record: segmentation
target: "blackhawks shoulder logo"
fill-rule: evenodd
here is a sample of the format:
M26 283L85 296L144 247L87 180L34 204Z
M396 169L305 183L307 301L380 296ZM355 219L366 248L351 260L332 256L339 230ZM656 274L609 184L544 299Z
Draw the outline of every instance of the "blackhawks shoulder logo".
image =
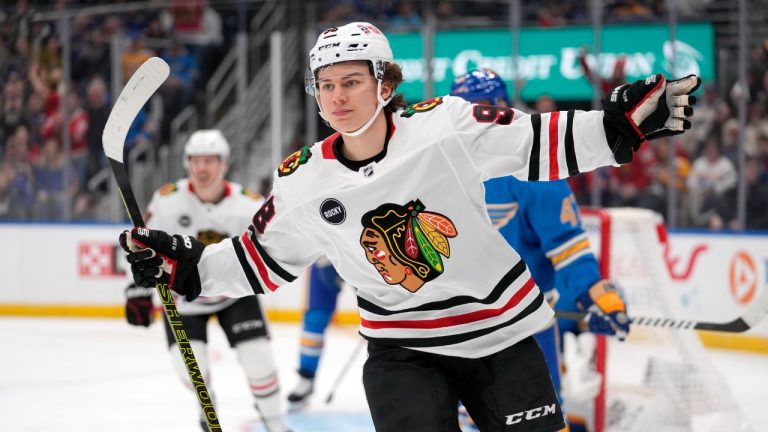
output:
M408 118L415 114L429 111L440 105L443 101L443 97L436 97L431 99L414 104L409 106L401 113L401 117Z
M177 185L174 183L166 183L165 185L161 186L158 190L159 195L161 196L165 196L177 191L178 189Z
M368 261L374 266L386 283L393 285L400 285L411 292L415 292L428 282L442 274L444 270L442 257L450 258L450 249L449 238L456 237L458 233L454 224L449 218L438 213L424 211L425 207L419 199L403 205L387 203L364 214L361 221L363 226L360 243L364 250Z
M278 176L281 177L289 175L296 171L299 167L301 165L307 162L312 156L309 146L305 146L287 157L281 164L278 169Z

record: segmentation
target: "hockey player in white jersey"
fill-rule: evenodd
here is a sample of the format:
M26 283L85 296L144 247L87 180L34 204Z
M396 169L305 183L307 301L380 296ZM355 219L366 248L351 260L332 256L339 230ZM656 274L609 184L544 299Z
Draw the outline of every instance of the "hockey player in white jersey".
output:
M145 218L149 227L180 233L196 238L201 244L210 245L232 236L248 225L250 218L264 201L263 197L238 184L225 180L230 150L228 142L220 130L201 130L193 133L184 147L184 164L189 177L165 185L156 192L147 208ZM177 308L205 379L209 382L210 374L207 351L207 323L211 317L216 316L231 346L235 349L251 389L255 404L269 432L285 432L289 429L284 425L277 371L270 344L267 323L257 296L253 295L237 298L215 295L196 298L177 296ZM133 325L150 326L153 289L132 285L127 288L126 318ZM175 341L167 321L163 320L174 367L183 382L190 383L181 357L174 351ZM201 420L203 430L208 430L205 420Z
M605 111L573 111L529 115L511 108L474 106L458 97L439 97L407 107L395 88L403 79L385 36L371 23L352 23L324 31L310 52L308 84L322 115L337 133L288 157L277 170L272 193L241 235L209 247L186 237L138 227L120 235L138 285L151 286L159 279L193 299L198 294L239 296L276 291L324 254L346 282L357 288L361 335L369 341L363 381L374 424L378 431L457 431L457 401L462 401L482 431L558 431L566 425L542 355L532 336L554 317L522 260L490 224L484 200L483 180L508 175L531 181L563 178L603 166L629 162L643 140L680 133L690 126L692 96L700 80L694 76L669 82L661 73L617 89L605 102ZM626 315L609 313L589 303L583 306L628 330ZM173 271L163 271L164 261Z

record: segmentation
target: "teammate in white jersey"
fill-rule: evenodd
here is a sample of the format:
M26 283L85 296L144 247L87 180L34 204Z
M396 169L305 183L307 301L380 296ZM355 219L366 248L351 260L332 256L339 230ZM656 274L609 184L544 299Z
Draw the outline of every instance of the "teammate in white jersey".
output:
M238 233L264 201L263 197L238 184L225 180L230 150L225 137L219 130L201 130L192 134L184 148L184 164L189 177L164 186L155 193L147 209L145 219L149 227L190 235L205 245L217 243ZM216 316L230 344L235 350L246 375L256 406L269 432L284 432L288 430L283 421L278 375L270 344L267 323L257 296L253 295L235 298L213 295L188 300L180 296L176 298L177 307L206 382L211 382L207 351L207 323L212 316ZM150 326L153 289L132 285L127 290L126 318L133 325ZM184 383L190 383L181 357L174 351L175 341L167 321L163 319L173 365ZM201 420L203 430L208 430L205 420Z
M275 291L324 254L346 282L357 288L361 335L369 341L363 381L374 424L378 431L456 431L458 400L462 401L482 431L555 431L564 428L563 416L542 355L532 336L554 317L524 263L490 223L484 200L483 180L508 175L531 181L563 178L601 166L629 162L643 140L681 132L689 126L691 96L700 81L695 75L669 82L660 74L617 89L605 102L605 111L548 113L532 116L510 108L478 106L452 96L439 97L404 108L403 98L393 93L403 78L385 36L371 23L352 23L324 31L310 52L307 90L315 96L321 115L338 133L291 155L277 170L272 194L253 218L251 225L240 236L207 247L191 239L139 227L120 235L139 286L150 286L160 279L191 298L201 294L239 296ZM616 314L616 326L629 326ZM163 261L172 267L171 273L163 271Z

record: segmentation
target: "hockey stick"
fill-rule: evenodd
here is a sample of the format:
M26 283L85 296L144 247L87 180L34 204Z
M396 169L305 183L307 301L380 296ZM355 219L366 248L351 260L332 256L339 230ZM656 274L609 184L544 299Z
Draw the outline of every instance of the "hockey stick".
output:
M131 187L123 161L124 145L128 130L139 111L157 90L169 75L169 66L161 58L153 57L144 62L136 71L126 84L116 101L107 120L102 137L104 151L109 160L123 202L133 226L144 227L145 224ZM163 309L186 367L190 380L193 385L210 432L221 432L219 421L207 388L172 296L169 284L157 283L156 288L163 304Z
M768 315L768 286L766 286L760 295L747 309L740 317L728 322L719 323L702 321L652 317L637 316L631 317L631 323L643 326L685 330L703 330L734 333L744 332L755 326ZM556 314L557 318L572 320L581 320L586 318L587 312L557 311Z
M353 362L357 357L359 353L362 349L367 344L367 340L361 338L358 343L354 350L349 357L347 361L344 365L336 379L333 384L326 398L325 403L328 404L331 402L341 382L346 375L351 366Z

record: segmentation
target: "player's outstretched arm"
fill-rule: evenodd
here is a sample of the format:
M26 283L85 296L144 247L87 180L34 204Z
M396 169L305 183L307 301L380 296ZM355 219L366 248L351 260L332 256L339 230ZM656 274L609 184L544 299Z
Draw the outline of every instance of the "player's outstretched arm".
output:
M134 281L138 286L149 287L155 286L158 280L162 283L168 283L173 291L185 296L187 301L192 301L200 295L201 289L201 280L196 266L206 245L191 237L179 235L170 235L162 231L135 227L130 231L124 231L119 238L121 246L128 254L128 260L131 266Z
M699 77L692 75L668 82L663 74L657 74L635 82L617 87L603 100L604 110L604 122L606 137L616 160L620 164L629 163L643 141L682 133L691 126L689 119L693 114L692 106L696 100L691 94L698 88L701 82Z
M577 307L582 310L588 312L587 316L589 331L596 334L616 335L620 340L624 340L629 332L630 324L630 320L627 314L627 308L624 301L612 283L605 280L601 280L594 285L586 292L579 296L576 301Z

